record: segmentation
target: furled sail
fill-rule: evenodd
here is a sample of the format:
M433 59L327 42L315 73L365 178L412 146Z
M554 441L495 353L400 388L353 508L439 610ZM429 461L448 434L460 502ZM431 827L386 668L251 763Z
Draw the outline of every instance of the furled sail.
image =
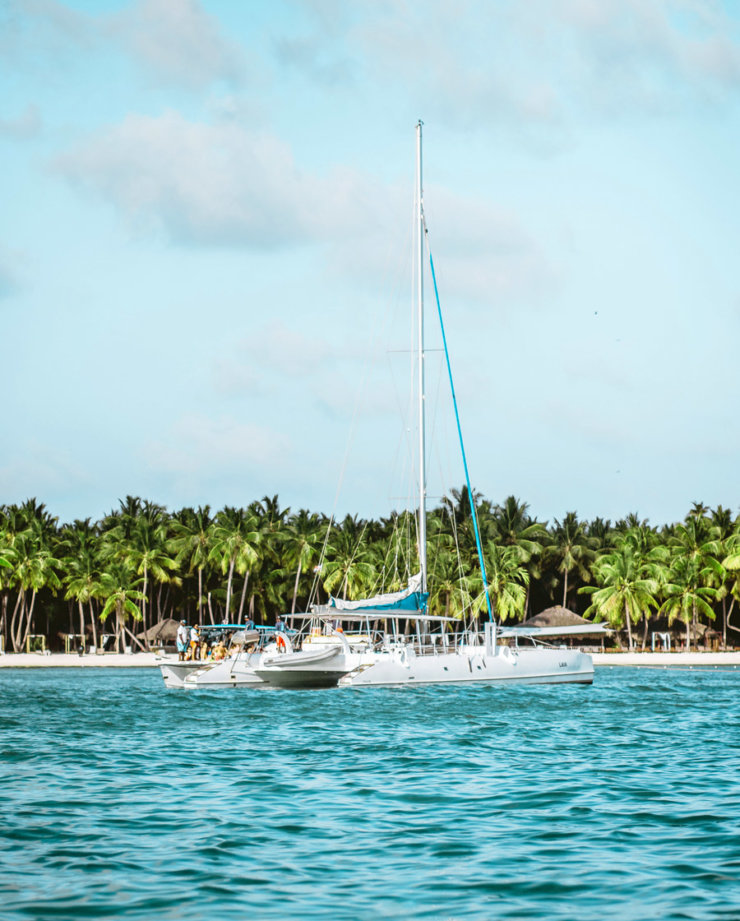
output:
M350 601L340 599L330 596L329 607L342 611L374 610L379 611L416 611L425 612L427 604L428 594L421 591L421 572L410 578L407 587L401 591L377 595L370 598Z

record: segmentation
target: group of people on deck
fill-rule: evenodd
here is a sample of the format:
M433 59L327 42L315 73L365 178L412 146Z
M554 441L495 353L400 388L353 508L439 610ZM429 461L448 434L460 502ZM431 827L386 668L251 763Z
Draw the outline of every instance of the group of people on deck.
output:
M219 661L226 657L228 651L222 637L215 642L210 645L205 635L201 636L199 626L188 627L187 622L183 619L178 627L176 638L176 644L179 661L186 661L204 660Z
M176 645L179 661L187 661L204 660L218 661L226 657L229 652L222 635L215 643L209 643L205 633L201 634L201 628L196 625L188 627L186 620L181 620L177 630L176 639ZM278 615L275 626L275 633L287 632L288 627L285 621ZM248 618L242 628L246 631L254 630L255 626L254 621Z

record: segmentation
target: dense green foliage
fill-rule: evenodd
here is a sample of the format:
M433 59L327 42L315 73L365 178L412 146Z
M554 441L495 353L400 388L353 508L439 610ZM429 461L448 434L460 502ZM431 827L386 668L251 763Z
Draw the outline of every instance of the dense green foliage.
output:
M169 616L193 622L245 621L272 622L277 614L305 610L309 604L326 601L329 593L350 599L400 589L418 568L415 516L405 511L377 521L348 516L338 523L306 510L281 509L276 495L242 508L226 507L213 514L209 507L168 512L164 507L130 496L98 523L88 519L60 525L37 500L0 507L0 629L8 649L23 650L28 634L43 633L58 648L62 633L86 634L95 646L100 631L116 634L116 643L148 644L134 635ZM683 522L655 529L633 515L613 525L601 519L582 521L572 512L550 526L529 516L527 505L510 496L500 506L475 495L492 605L497 621L518 622L553 604L562 604L595 620L605 620L623 634L629 646L645 642L650 628L685 624L686 646L695 642L715 620L724 646L740 590L740 520L720 506L713 511L697 502ZM486 606L466 488L454 490L429 515L428 540L430 604L432 612L467 619L484 614Z

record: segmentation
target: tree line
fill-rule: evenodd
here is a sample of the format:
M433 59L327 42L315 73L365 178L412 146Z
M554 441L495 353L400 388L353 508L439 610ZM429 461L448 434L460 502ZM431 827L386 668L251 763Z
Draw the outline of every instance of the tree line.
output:
M402 588L418 567L417 526L415 514L406 510L375 521L348 515L339 522L305 509L281 508L277 496L267 496L243 508L186 508L172 512L155 503L129 496L99 522L86 519L60 524L38 500L0 506L0 631L7 649L22 651L30 634L43 633L52 639L66 632L87 635L97 647L100 632L114 633L117 642L148 648L146 629L170 616L196 623L271 622L279 614L300 612L332 595L353 599ZM428 516L429 612L466 620L485 616L487 590L497 622L519 622L556 603L596 621L607 621L617 632L617 643L645 646L650 627L680 625L689 649L712 622L726 647L735 605L740 599L740 517L719 505L715 510L696 502L683 521L657 528L633 514L613 524L600 518L585 522L573 511L551 525L530 516L528 504L512 496L496 504L474 493L487 573L487 587L483 583L477 557L469 494L466 488L451 491Z

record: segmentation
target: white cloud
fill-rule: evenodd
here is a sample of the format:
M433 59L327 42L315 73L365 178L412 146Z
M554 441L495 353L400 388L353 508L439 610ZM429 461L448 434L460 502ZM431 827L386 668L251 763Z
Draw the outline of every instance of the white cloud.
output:
M24 140L37 136L41 129L41 117L38 107L29 103L20 114L6 118L0 118L0 137L6 137Z
M11 0L3 12L5 17L0 34L0 50L17 61L67 70L94 51L110 54L111 49L118 49L133 61L154 82L199 91L221 81L238 86L244 79L248 64L242 50L221 33L217 19L206 12L197 0L139 0L120 12L92 15L79 12L55 0Z
M256 468L278 464L282 458L289 454L290 440L285 434L259 426L248 424L226 415L208 416L192 413L183 415L161 438L149 443L143 453L149 467L158 472L186 477L201 476L212 478L222 473L229 475L240 472L247 474Z
M94 189L134 218L156 219L172 238L182 242L269 247L301 241L321 239L347 223L355 182L350 175L336 175L330 181L299 170L287 145L268 133L254 133L233 124L210 124L190 122L170 111L157 119L134 114L77 150L59 157L55 167L72 181Z
M3 502L21 502L30 497L37 496L46 502L50 496L63 495L65 491L83 489L90 486L90 477L80 464L58 444L49 447L34 439L29 439L26 443L15 444L16 450L0 467L0 494L3 498Z
M196 0L139 0L132 6L102 22L104 31L121 42L127 50L151 75L164 82L193 89L204 88L219 79L239 84L243 77L243 60L239 49L222 34L215 18L206 13Z
M289 147L272 134L251 131L233 123L206 124L187 121L179 113L169 112L158 118L134 115L57 159L54 168L75 184L90 189L116 205L135 222L161 227L174 241L191 244L238 246L267 249L300 244L328 244L328 260L334 270L375 287L397 255L411 222L411 192L346 169L332 169L325 176L300 168ZM552 281L552 272L537 245L513 214L506 214L481 201L456 197L440 188L432 193L440 250L445 251L445 277L458 296L486 302L494 296L537 292Z
M18 289L19 283L18 271L16 267L19 260L18 255L0 246L0 298L7 297L14 293Z
M427 116L472 128L477 124L514 127L558 142L554 127L564 132L572 114L609 116L682 107L736 91L740 82L740 38L719 3L709 0L536 0L520 4L493 4L475 0L465 2L392 0L354 4L353 15L338 16L332 28L326 28L326 5L307 0L302 5L309 14L304 34L291 36L292 56L280 49L280 60L300 68L307 79L324 80L323 62L340 62L340 50L352 63L352 71L388 87L401 88Z

